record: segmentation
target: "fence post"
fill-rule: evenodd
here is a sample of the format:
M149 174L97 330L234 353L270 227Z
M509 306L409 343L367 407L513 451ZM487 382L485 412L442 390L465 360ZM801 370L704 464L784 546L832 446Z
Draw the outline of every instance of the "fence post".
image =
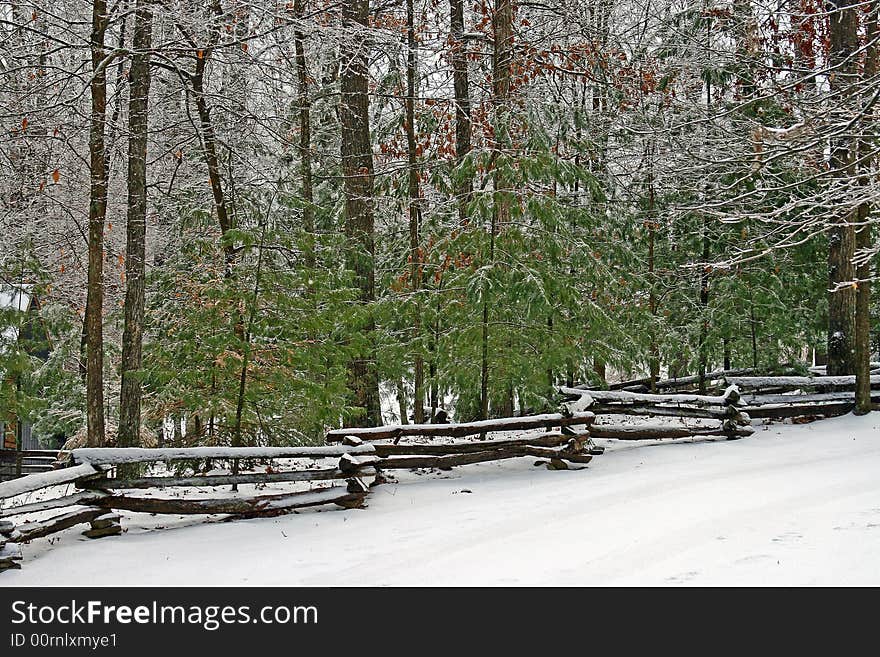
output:
M747 413L742 412L738 406L740 399L740 395L738 389L735 385L731 385L725 391L723 396L724 400L726 419L722 422L722 427L726 434L728 440L735 440L742 437L738 432L738 427L750 425L751 420Z

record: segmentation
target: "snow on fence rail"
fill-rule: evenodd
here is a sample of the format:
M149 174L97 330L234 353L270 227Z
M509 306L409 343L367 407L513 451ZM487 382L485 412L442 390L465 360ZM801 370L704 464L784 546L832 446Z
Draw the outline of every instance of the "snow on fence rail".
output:
M30 501L0 509L0 570L20 567L21 543L88 522L87 537L96 538L121 533L120 517L114 510L175 514L228 514L240 517L271 516L306 507L333 504L347 508L361 508L370 489L361 479L373 475L372 485L384 482L383 470L451 467L522 457L537 457L551 469L568 469L570 463L585 464L602 451L591 439L648 440L720 435L732 439L752 434L751 417L788 417L841 414L853 409L855 377L750 377L725 375L726 390L720 395L676 394L650 394L621 390L558 389L565 399L561 413L446 424L420 424L331 430L327 435L327 445L310 447L172 448L82 448L70 453L71 466L0 483L0 501L50 487L73 483L78 492L50 499ZM142 476L120 475L118 467L144 463L197 462L294 459L326 460L339 458L332 467L313 467L221 474ZM127 495L113 491L173 487L211 487L231 485L299 482L326 481L331 485L311 490L212 498L187 498L185 492L171 499ZM596 422L600 416L672 417L702 421L695 426L637 424L633 425ZM5 519L54 510L67 509L61 515L17 525ZM492 432L545 429L546 433L486 440ZM880 401L880 375L871 377L873 399ZM438 438L466 440L411 442L402 438ZM346 485L333 485L337 480L346 480Z
M0 500L63 484L74 484L78 491L61 497L25 503L0 509L0 519L63 509L63 513L44 520L14 526L9 520L0 520L1 547L0 570L17 567L22 554L18 544L84 523L92 525L84 534L92 539L121 533L119 510L165 514L228 514L239 517L272 516L306 507L333 504L347 508L361 508L370 489L361 479L373 475L373 485L383 482L382 470L450 467L527 456L547 459L549 469L568 469L568 463L588 463L597 451L589 441L589 432L569 430L569 425L589 425L595 416L591 413L562 413L459 425L429 425L431 430L410 425L416 435L472 436L493 431L560 426L565 432L496 440L468 440L428 445L367 443L355 434L361 433L376 441L378 436L398 438L406 432L399 427L343 430L333 444L313 447L169 448L81 448L70 452L71 467L0 484ZM339 458L333 466L222 474L135 476L120 473L119 466L147 463L189 462L296 459L324 460ZM118 491L175 487L182 488L327 480L331 485L313 490L267 494L251 494L212 498L188 497L185 491L172 498L143 497ZM345 480L347 485L332 485L334 480Z
M588 409L597 416L609 415L614 416L620 415L650 417L674 417L686 419L713 420L719 424L689 426L651 425L632 425L594 424L590 431L592 437L625 440L637 440L670 439L706 435L722 435L732 439L749 435L754 432L750 425L751 417L737 405L740 399L737 387L731 385L720 395L713 396L692 394L648 394L617 390L609 391L562 387L559 392L579 409Z
M699 384L701 376L697 375L686 376L664 379L659 379L654 382L654 387L657 392L682 388L692 388L695 384ZM609 384L607 389L613 391L618 390L631 392L644 393L650 391L651 377L642 377ZM704 383L708 385L713 383L720 382L727 376L732 376L753 374L755 370L751 368L737 368L739 369L718 370L705 373L702 378ZM581 384L572 387L579 390L601 390L600 386L589 384Z
M811 416L833 417L850 412L855 406L856 376L817 376L749 377L728 377L726 382L736 385L741 389L748 392L742 396L741 406L752 418L781 419ZM880 374L872 374L870 378L872 404L880 404Z
M124 510L166 514L229 514L241 517L273 516L301 508L331 504L349 508L361 507L369 489L359 478L375 473L375 469L367 463L352 469L345 460L345 472L338 465L328 468L308 468L223 475L163 476L127 476L113 470L119 466L143 463L224 460L235 462L244 460L309 459L313 461L336 458L355 459L377 453L372 445L330 445L312 447L172 448L156 449L134 448L84 448L70 452L71 466L50 472L31 475L0 484L0 501L65 484L73 484L79 490L72 494L0 508L0 571L18 567L21 556L20 544L84 523L91 525L84 535L95 538L118 534L122 531L119 515L112 510ZM266 494L248 494L212 499L186 497L185 493L169 499L132 496L112 491L143 488L198 487L328 480L331 485L311 490ZM8 518L48 512L57 509L65 509L62 514L15 526ZM346 485L333 485L333 480L346 479Z
M326 438L328 443L338 442L347 436L354 436L364 440L375 440L396 439L406 436L437 437L459 437L503 431L522 430L591 423L594 418L594 413L577 413L571 414L555 413L530 416L502 418L461 423L391 425L377 427L336 429L328 432Z

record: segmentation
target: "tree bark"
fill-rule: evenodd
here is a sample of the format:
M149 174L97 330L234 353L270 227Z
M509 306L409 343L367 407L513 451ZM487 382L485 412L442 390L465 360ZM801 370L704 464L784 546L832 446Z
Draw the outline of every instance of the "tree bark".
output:
M856 268L858 283L855 312L855 368L856 378L855 413L861 415L870 412L872 407L870 377L870 359L871 353L870 336L871 264L870 259L864 257L864 252L872 247L872 232L869 220L872 207L868 202L862 202L857 210L859 227L856 234L856 248L863 260ZM869 85L873 84L872 80L878 71L878 55L880 51L877 44L880 33L878 18L880 11L880 2L873 0L866 18L866 37L867 45L862 76L864 81ZM857 167L862 171L859 180L860 185L868 185L871 166L876 158L872 151L874 145L870 139L862 138L859 143L860 159ZM863 132L870 132L870 111L865 107L873 94L873 89L862 89L863 101L863 111L867 112L861 122Z
M417 91L417 66L413 0L407 0L407 97L405 105L408 160L409 231L410 243L410 273L413 296L414 313L412 331L416 340L421 334L421 315L419 291L421 287L421 262L420 239L421 209L419 177L420 172L417 162L415 124L415 99ZM414 423L422 423L424 419L424 364L418 343L416 343L413 365L414 374L413 413Z
M299 144L301 186L301 195L304 203L302 219L305 236L304 261L306 268L313 269L316 263L314 240L315 227L314 222L311 144L311 123L310 116L311 104L309 96L308 75L304 47L304 35L298 28L294 33L295 58L298 86L299 126L300 130ZM305 12L306 0L295 0L294 9L296 17L301 21Z
M92 67L92 79L90 85L91 107L89 143L90 167L90 195L89 212L87 298L85 314L86 352L87 441L90 446L101 446L105 439L103 376L103 235L107 204L107 167L105 154L106 90L105 33L108 20L106 0L93 0L90 44Z
M471 149L471 118L468 69L464 39L464 23L463 0L450 0L451 30L451 52L456 123L456 162L459 166ZM463 223L467 218L467 206L473 190L472 182L469 176L462 176L456 187L456 194L458 203L459 219Z
M346 267L355 273L356 286L360 289L360 303L366 307L369 317L360 328L370 343L375 326L370 307L375 298L373 186L373 162L369 123L368 72L368 46L367 31L369 8L369 0L345 0L342 9L343 26L349 37L342 50L340 82L341 86L341 151L345 196L345 228L348 244L346 252ZM354 357L349 365L349 385L354 397L354 405L362 411L357 421L366 424L379 424L381 420L376 362L370 345L370 352Z
M493 157L494 161L493 177L494 199L490 230L489 264L493 265L495 257L496 232L510 221L510 202L508 186L503 173L502 150L509 143L508 106L510 95L510 83L513 54L513 8L511 0L496 0L492 21L494 40L492 90ZM489 311L488 284L484 284L482 306L481 363L481 384L480 397L481 419L489 419Z
M855 291L849 283L855 280L853 260L855 248L855 232L852 223L854 216L850 211L832 218L829 239L828 271L829 279L828 360L827 372L830 375L854 373ZM857 5L850 5L850 0L832 0L829 14L830 32L830 46L829 63L833 73L830 77L830 89L835 98L836 107L832 108L832 116L845 123L847 114L846 105L853 100L853 90L857 69L858 30L859 22ZM849 136L840 136L832 139L830 159L831 175L841 187L840 196L845 196L848 181L852 178L854 164L853 141Z
M136 8L132 60L130 70L128 192L126 259L126 289L124 311L124 326L122 342L120 408L118 446L138 446L141 420L141 383L138 373L142 366L142 348L145 296L145 250L147 195L147 164L148 104L150 84L150 52L152 37L152 10L145 0L138 0Z

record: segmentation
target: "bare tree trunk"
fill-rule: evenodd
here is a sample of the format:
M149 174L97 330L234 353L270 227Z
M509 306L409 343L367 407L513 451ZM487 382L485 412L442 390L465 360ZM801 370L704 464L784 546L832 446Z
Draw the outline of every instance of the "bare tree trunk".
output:
M511 72L513 61L513 16L514 12L512 0L496 0L493 18L494 47L493 64L493 127L495 131L495 152L496 162L501 156L501 151L509 144L510 138L509 113L508 108L511 90ZM510 206L511 202L508 185L500 167L496 166L493 173L493 182L495 190L495 199L494 210L496 215L495 222L497 228L502 228L510 221Z
M105 35L108 18L105 0L93 0L91 43L92 79L90 84L91 108L89 143L90 159L90 188L87 301L85 314L86 338L87 344L86 353L87 438L89 446L102 446L105 438L103 376L103 236L107 204L107 168L105 154L106 99L106 68Z
M369 307L375 298L373 187L373 162L369 123L368 70L368 41L366 35L369 13L369 0L345 0L342 7L343 25L349 38L342 50L341 73L341 105L340 112L342 137L341 150L345 195L345 226L348 243L346 266L355 273L357 286L360 290L360 303ZM364 411L358 421L367 425L381 423L378 374L373 353L358 355L349 363L350 387L354 396L354 405ZM374 321L371 316L360 329L371 343L374 329Z
M496 0L492 21L494 38L492 99L494 136L493 155L495 162L493 173L494 198L490 232L490 241L489 264L494 263L495 253L496 232L510 221L510 199L506 181L501 169L504 165L500 163L502 150L509 140L508 109L513 51L513 8L511 0ZM488 356L489 330L489 310L488 285L484 285L482 305L481 366L481 416L483 420L489 418L489 360Z
M855 248L855 232L852 224L853 214L847 213L833 219L833 225L829 233L829 255L828 259L829 289L828 356L827 374L832 375L852 374L854 370L855 290L848 283L855 279L853 260ZM833 71L830 86L837 105L831 113L845 120L846 110L845 105L852 100L855 78L857 74L858 24L858 6L849 4L851 0L832 0L829 14L830 30L830 65ZM832 174L844 189L852 176L854 164L853 141L849 136L840 136L832 140L830 162Z
M295 56L297 73L300 138L299 143L301 186L301 195L304 202L302 221L305 234L304 261L306 268L313 269L316 263L314 244L314 235L315 229L314 220L312 172L310 104L308 79L304 48L304 34L299 30L295 30L294 35ZM294 12L297 18L301 20L304 14L306 0L295 0Z
M698 348L698 361L699 392L704 395L706 388L705 376L707 371L708 353L708 347L707 343L708 337L709 319L708 315L709 309L709 274L708 263L710 255L710 242L708 232L708 220L704 215L702 230L702 240L703 248L702 252L703 266L700 277L700 292L699 297L702 317L700 328Z
M138 372L142 366L142 348L145 296L145 252L147 193L147 164L148 103L150 84L150 70L149 65L152 36L152 10L145 0L138 0L136 8L132 60L130 69L128 193L126 259L126 289L124 311L124 326L122 343L120 411L118 446L135 446L139 444L139 432L141 421L141 383Z
M648 150L649 164L648 187L648 210L647 214L648 246L649 301L649 311L651 315L651 326L649 356L649 365L650 387L651 393L656 392L656 383L659 377L660 368L659 349L657 331L658 305L656 292L657 280L655 274L656 269L655 244L657 224L656 217L653 165L654 148L652 143Z
M871 411L870 371L870 358L871 352L870 337L871 261L860 252L862 260L855 271L858 282L855 313L855 332L856 414L865 414ZM863 80L869 85L873 85L873 78L878 74L878 57L880 50L876 42L880 36L880 26L878 22L880 10L880 1L872 0L866 20L866 39L867 43L863 73ZM869 217L872 207L866 202L862 202L858 209L858 220L859 226L856 236L856 251L867 251L872 245L872 232ZM859 178L860 185L867 185L869 181L868 174L874 159L871 140L862 138L859 143L860 157L865 159L857 164L863 173ZM865 107L873 94L873 88L861 90L864 97L862 104L868 114L861 118L862 131L872 130L869 124L870 110Z
M450 42L455 110L456 150L456 165L460 166L472 148L471 133L471 110L469 76L465 42L464 0L449 0L450 12ZM430 383L429 398L432 418L437 414L440 392L437 380L438 373L437 352L441 330L440 295L442 291L443 280L441 275L437 291L436 316L432 330L431 354L429 364L429 375ZM454 186L460 224L465 224L468 219L468 207L473 191L472 179L468 176L461 175Z
M471 150L471 124L470 99L468 69L464 39L464 19L463 6L464 0L450 0L451 26L451 40L454 96L456 115L456 157L458 165ZM467 217L467 207L472 191L472 181L466 175L460 182L456 190L459 212L459 219L463 222Z
M421 287L421 261L420 240L421 207L419 179L420 175L416 155L415 114L416 81L417 67L413 0L407 0L407 79L406 126L408 153L409 236L410 240L410 274L414 302L413 335L418 338L421 332L421 315L419 291ZM413 364L414 370L413 415L415 424L424 422L424 362L418 345Z

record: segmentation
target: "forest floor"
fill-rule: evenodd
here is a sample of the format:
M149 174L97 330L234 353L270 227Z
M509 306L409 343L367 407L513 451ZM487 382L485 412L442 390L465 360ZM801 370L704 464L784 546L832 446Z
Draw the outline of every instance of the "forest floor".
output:
M862 418L848 416L806 424L757 426L755 435L738 441L694 440L659 443L598 442L608 450L582 470L550 471L534 465L534 458L468 466L449 472L402 473L394 483L374 488L365 510L326 509L273 518L224 522L219 518L123 514L124 535L96 540L84 539L77 528L24 546L23 570L0 574L0 585L701 585L879 585L880 578L880 412Z

